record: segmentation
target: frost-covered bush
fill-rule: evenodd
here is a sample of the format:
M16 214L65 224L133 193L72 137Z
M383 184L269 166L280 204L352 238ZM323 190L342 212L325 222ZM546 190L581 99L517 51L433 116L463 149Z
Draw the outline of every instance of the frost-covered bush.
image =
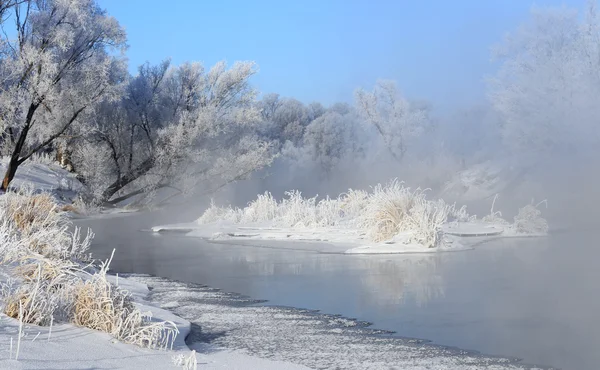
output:
M541 212L534 204L529 204L524 207L520 208L518 214L514 218L514 228L518 233L527 234L546 234L549 228L546 219L541 217Z
M13 280L3 286L2 293L4 304L4 313L13 318L19 318L25 323L40 325L48 325L56 319L67 320L71 297L70 287L79 279L75 273L81 268L77 265L66 261L48 259L41 256L32 256L22 260L22 264L13 269L13 274L17 280Z

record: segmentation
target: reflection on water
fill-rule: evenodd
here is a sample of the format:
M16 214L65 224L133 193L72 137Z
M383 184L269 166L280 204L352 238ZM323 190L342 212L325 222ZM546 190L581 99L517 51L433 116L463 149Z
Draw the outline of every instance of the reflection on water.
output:
M161 236L134 231L150 227L153 223L141 218L130 217L126 222L116 219L87 222L98 234L93 250L96 257L107 258L113 247L117 249L112 271L144 273L181 281L205 284L228 291L242 293L257 299L268 299L270 304L316 309L373 322L376 328L393 330L403 336L430 339L437 343L482 351L491 354L522 357L526 362L552 365L569 369L596 370L600 361L600 354L596 349L600 341L600 323L597 319L600 306L597 284L600 279L600 270L596 267L600 252L589 235L562 234L540 239L518 240L499 240L487 243L472 251L425 255L339 255L271 248L274 244L253 242L270 248L222 243L216 244L176 235Z
M444 293L443 279L439 272L440 256L415 256L411 257L379 260L367 258L358 260L364 270L370 272L361 277L361 288L363 299L366 304L377 302L388 312L392 312L400 305L414 304L418 307L425 305L432 299L443 297Z

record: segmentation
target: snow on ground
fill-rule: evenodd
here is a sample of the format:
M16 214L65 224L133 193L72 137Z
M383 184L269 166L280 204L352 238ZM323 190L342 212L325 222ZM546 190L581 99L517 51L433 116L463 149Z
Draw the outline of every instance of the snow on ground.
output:
M242 226L225 222L208 225L200 225L196 223L183 223L179 224L155 226L151 230L158 233L166 233L170 232L183 233L191 237L197 237L213 241L234 241L255 240L264 241L313 242L314 246L311 250L330 253L365 254L433 253L448 251L459 251L473 249L476 244L500 237L544 237L546 233L535 233L525 234L517 232L514 228L499 224L490 224L482 222L447 223L442 226L444 242L439 248L425 248L421 245L416 243L407 243L405 236L401 234L387 241L377 243L368 239L362 231L354 230L327 228L300 229L288 228L278 228L258 225L252 226L246 225ZM286 249L286 244L278 243L279 248ZM297 247L291 243L287 246L292 249Z
M14 179L11 183L11 186L18 188L25 186L31 186L37 191L42 191L51 193L56 199L59 204L71 204L77 197L83 186L76 178L76 174L70 172L48 159L35 161L29 160L23 163L18 169ZM0 172L3 175L6 169L8 158L5 157L0 159Z
M190 347L201 349L208 343L243 351L248 354L271 360L291 362L317 369L404 370L476 370L541 369L541 367L523 365L515 359L492 357L458 349L432 345L422 340L396 337L385 331L370 328L370 324L335 315L324 314L311 310L259 305L260 301L195 284L187 284L149 276L133 275L131 279L148 284L152 288L149 298L152 302L170 310L193 323Z
M136 303L142 311L150 311L155 320L169 320L175 322L180 332L174 343L172 351L153 350L119 342L108 334L68 324L56 324L51 328L25 324L22 331L18 359L15 359L19 334L19 321L2 314L0 318L0 369L131 369L162 370L183 368L174 364L174 356L181 355L189 357L192 353L184 341L190 330L190 322L164 309L159 308L146 300L148 289L146 284L112 276L111 280L134 295ZM230 350L214 345L205 345L197 348L196 359L199 369L233 369L298 370L309 369L303 366L277 361L266 360L250 356L238 350Z
M10 185L16 189L30 187L36 192L47 192L51 194L59 205L74 205L73 210L77 212L71 215L75 218L81 217L94 218L111 217L119 215L138 212L140 210L130 205L131 202L123 202L116 207L108 208L90 208L79 201L79 195L84 190L84 186L77 178L77 174L68 171L62 167L56 162L47 157L41 156L25 162L19 167L13 180ZM0 159L0 173L4 174L8 161L7 156Z

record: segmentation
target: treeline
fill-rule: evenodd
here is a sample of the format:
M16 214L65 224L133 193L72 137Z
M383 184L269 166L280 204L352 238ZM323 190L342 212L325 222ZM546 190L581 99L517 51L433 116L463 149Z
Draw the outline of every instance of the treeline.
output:
M313 166L323 176L334 176L341 164L357 161L370 166L383 160L402 166L418 159L420 164L451 158L458 167L501 153L538 159L575 150L585 156L596 152L599 137L597 93L600 86L600 25L595 2L589 2L582 20L573 9L535 9L530 20L510 35L495 50L501 68L489 79L487 103L460 111L448 117L436 117L430 103L406 99L391 81L379 81L371 91L357 90L353 104L339 103L327 107L317 102L309 104L275 94L260 95L250 82L257 69L253 62L237 62L228 67L223 61L209 68L194 62L174 66L167 60L156 65L144 64L132 76L126 62L126 33L117 20L100 8L95 0L0 0L0 22L4 31L0 37L0 150L9 159L0 189L7 190L20 166L38 152L54 153L77 173L88 190L85 199L99 203L117 203L132 197L149 197L164 188L173 196L197 192L213 192L230 183L241 180L276 161Z

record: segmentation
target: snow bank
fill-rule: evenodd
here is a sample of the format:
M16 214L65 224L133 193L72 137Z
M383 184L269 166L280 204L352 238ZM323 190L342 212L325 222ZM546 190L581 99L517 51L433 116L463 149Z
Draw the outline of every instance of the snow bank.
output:
M152 370L181 369L185 367L176 365L178 357L189 358L193 355L195 365L202 369L227 369L306 370L306 367L278 361L271 361L249 356L240 351L235 351L211 345L203 345L200 351L193 353L184 343L190 329L190 322L168 311L157 307L144 300L149 291L145 284L109 275L110 280L133 294L137 305L142 311L149 311L155 319L175 322L180 332L173 345L173 351L163 351L144 348L116 341L107 334L68 324L55 324L51 327L25 325L22 329L18 360L15 359L19 333L19 321L0 314L0 347L4 355L0 357L0 369L141 369ZM7 270L1 271L2 275L7 276Z
M494 210L495 198L489 215L479 219L474 215L469 215L465 206L459 208L454 204L448 204L443 199L432 200L426 199L426 192L420 189L412 190L395 180L384 186L380 184L374 187L372 192L350 190L334 199L303 198L298 191L286 192L286 198L276 201L269 192L260 195L245 208L219 207L213 203L195 223L156 226L151 229L155 232L180 232L192 236L215 240L265 240L318 242L346 246L345 253L425 253L471 249L478 240L469 237L496 237L539 236L547 234L548 226L536 205L529 205L521 209L512 224L502 218L502 214Z
M18 169L14 179L11 183L11 187L16 188L31 188L38 192L45 192L53 195L59 205L71 204L77 200L78 194L82 191L83 186L77 179L75 174L66 170L57 164L47 158L41 157L40 158L24 162ZM0 158L0 171L3 175L5 173L8 161L7 157Z

